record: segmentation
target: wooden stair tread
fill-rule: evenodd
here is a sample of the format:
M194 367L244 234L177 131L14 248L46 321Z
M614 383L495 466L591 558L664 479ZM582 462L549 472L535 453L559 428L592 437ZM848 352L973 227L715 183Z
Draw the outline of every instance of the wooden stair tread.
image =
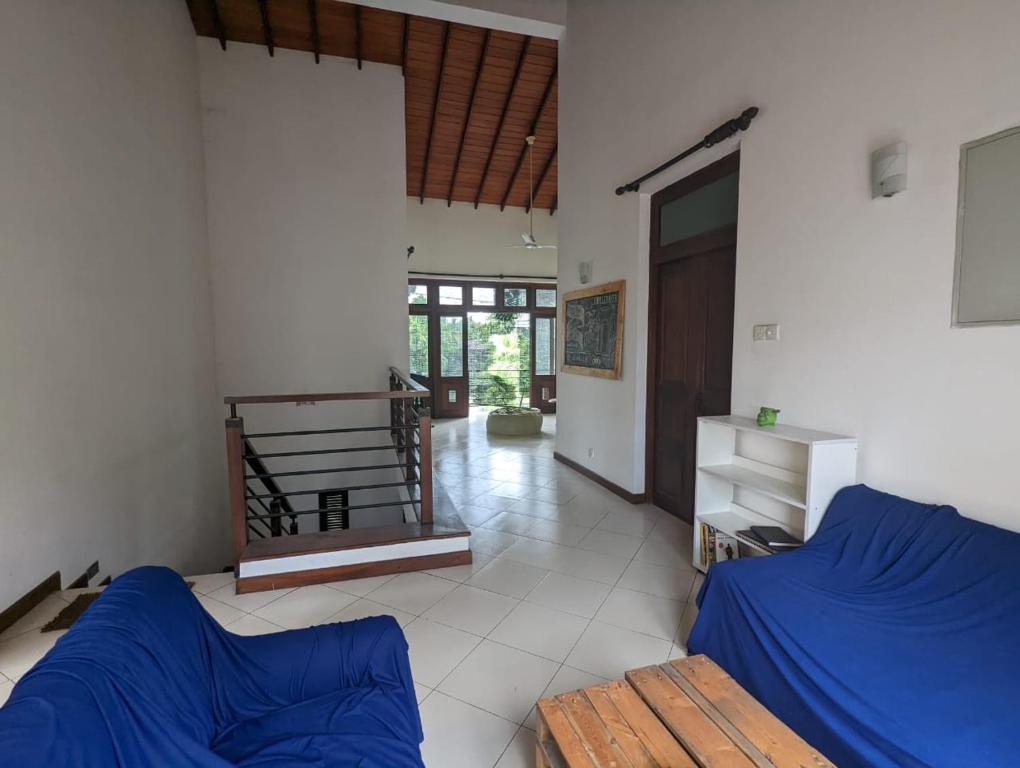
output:
M466 527L450 527L433 524L406 523L395 525L308 533L255 540L249 543L241 555L240 562L245 562L291 556L386 545L424 539L432 539L470 536L470 529Z

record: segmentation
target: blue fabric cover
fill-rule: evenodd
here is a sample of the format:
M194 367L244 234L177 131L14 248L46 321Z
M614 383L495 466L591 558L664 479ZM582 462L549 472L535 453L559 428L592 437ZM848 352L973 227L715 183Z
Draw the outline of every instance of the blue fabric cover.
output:
M689 653L707 653L762 703L841 768L864 766L880 768L998 768L1020 764L1020 535L961 517L953 507L918 504L859 485L841 490L833 500L816 535L797 551L760 558L725 562L712 566L698 598L700 613L688 641Z
M18 682L0 714L0 766L15 768L105 768L257 766L263 768L314 766L325 768L421 768L422 733L404 637L394 618L385 616L251 637L232 635L210 617L177 574L165 568L143 567L119 577L44 658Z

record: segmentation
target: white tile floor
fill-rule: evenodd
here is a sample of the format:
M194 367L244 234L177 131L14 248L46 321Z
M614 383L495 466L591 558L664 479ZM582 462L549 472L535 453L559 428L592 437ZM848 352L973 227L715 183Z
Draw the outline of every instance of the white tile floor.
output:
M437 422L433 438L437 473L472 530L473 565L248 595L235 596L230 573L190 577L207 611L234 633L257 634L384 613L394 615L405 629L426 737L422 752L429 768L518 768L534 765L534 702L540 696L575 689L620 676L625 670L683 655L686 637L697 611L692 602L701 583L690 565L691 529L651 506L628 504L552 459L554 417L539 438L488 438L481 414L465 420ZM42 634L37 630L74 597L70 592L53 595L0 637L0 704L7 698L14 682L50 649L62 632Z

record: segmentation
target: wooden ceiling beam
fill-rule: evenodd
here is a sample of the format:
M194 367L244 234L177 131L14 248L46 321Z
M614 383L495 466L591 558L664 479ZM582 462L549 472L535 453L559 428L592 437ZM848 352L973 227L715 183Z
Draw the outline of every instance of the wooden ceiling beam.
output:
M494 152L502 132L511 101L518 84L522 67L527 54L531 46L532 37L528 36L524 40L515 68L514 74L504 102L500 118L492 141L490 145L482 176L476 192L474 207L477 210L490 170Z
M558 66L554 66L547 81L543 95L529 128L528 136L534 136L540 119L548 104L548 101L557 78ZM515 184L523 163L525 154L530 150L526 142L518 155L514 170L509 179L500 203L500 212L505 209L509 196Z
M308 0L308 7L311 39L314 57L316 64L320 63L320 53L321 49L317 9L317 0Z
M544 165L537 184L534 190L533 196L537 199L540 194L549 172L558 152L558 143L553 148ZM530 212L531 208L531 202L529 197L529 203L525 207L525 212Z
M402 73L406 78L410 24L410 17L406 12L403 16L402 41L401 54L401 67Z
M470 94L468 111L462 127L453 169L448 190L447 201L447 207L451 206L455 184L460 166L467 131L474 112L477 96L479 83L489 49L491 30L485 29L481 51Z
M363 63L362 58L362 9L361 5L355 5L355 42L357 66L358 70L362 70Z
M260 10L261 20L264 42L271 57L274 56L274 44L273 33L270 21L268 9L267 0L257 0Z
M420 204L423 204L424 200L435 129L438 113L444 73L447 59L450 30L450 22L446 21L444 25L443 39L440 53L439 70L434 92L432 113L426 143L426 152L422 172L422 177L420 187Z
M211 14L215 31L221 45L221 49L225 51L227 47L227 37L225 27L222 21L217 0L210 0L210 6Z

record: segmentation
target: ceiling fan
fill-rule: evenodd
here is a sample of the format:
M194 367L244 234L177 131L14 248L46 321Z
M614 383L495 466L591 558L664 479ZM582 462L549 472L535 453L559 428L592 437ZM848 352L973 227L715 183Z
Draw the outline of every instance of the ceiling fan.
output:
M557 249L557 245L547 245L539 244L536 240L533 233L534 199L533 166L533 149L536 138L534 135L528 135L525 140L528 146L529 160L529 227L527 233L521 233L523 245L515 245L509 247L516 248L522 248L530 250L543 249Z

